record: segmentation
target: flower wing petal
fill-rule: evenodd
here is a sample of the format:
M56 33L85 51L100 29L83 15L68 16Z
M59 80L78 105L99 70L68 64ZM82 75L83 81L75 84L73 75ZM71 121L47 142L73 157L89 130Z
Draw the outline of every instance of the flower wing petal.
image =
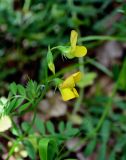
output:
M76 46L76 47L74 51L74 56L77 57L82 57L86 55L87 54L87 50L86 47L82 46Z
M79 95L76 89L74 87L73 90L75 97L79 97Z
M62 97L63 100L66 101L70 100L76 97L76 96L72 89L70 88L62 88L64 89L60 89L60 90Z

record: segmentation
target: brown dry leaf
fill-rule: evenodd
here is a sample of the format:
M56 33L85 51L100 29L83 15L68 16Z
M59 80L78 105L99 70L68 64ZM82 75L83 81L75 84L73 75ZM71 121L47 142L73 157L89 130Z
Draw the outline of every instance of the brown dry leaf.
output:
M112 65L113 61L115 61L117 59L122 57L123 52L122 47L118 42L114 41L110 41L108 42L107 42L102 46L97 49L97 54L96 56L100 63L108 67Z
M68 113L68 117L69 121L70 121L74 124L78 125L82 124L83 120L82 116L81 116L77 114L71 114L69 115Z
M67 141L66 144L66 145L68 149L72 149L72 148L76 146L74 145L76 145L80 142L80 138L76 137L78 138L74 138L72 139ZM80 144L82 145L78 145L75 150L76 152L80 150L84 145L85 144Z
M77 152L77 156L78 160L88 160L88 158L85 158L83 154L84 153L79 152L78 154Z
M67 107L66 103L65 103L61 100L61 96L59 94L52 92L54 91L49 91L46 96L47 98L41 101L39 105L39 109L42 111L42 115L45 117L56 117L63 116L65 115L67 111Z
M92 86L88 92L86 96L89 97L90 97L96 94L96 90L98 95L98 91L100 93L105 93L106 94L111 93L111 92L113 88L113 81L108 77L104 75L105 76L101 76L97 81L97 83L94 83L96 84Z

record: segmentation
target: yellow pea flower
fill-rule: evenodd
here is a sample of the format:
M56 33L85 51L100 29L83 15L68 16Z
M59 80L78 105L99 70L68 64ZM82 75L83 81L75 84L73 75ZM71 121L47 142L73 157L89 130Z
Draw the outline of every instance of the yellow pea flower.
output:
M10 127L11 129L12 123L10 117L6 115L5 115L1 117L0 120L0 132L3 132L9 129Z
M82 57L86 55L87 54L87 50L86 47L82 46L76 45L78 36L78 33L74 30L72 30L71 33L70 38L70 42L71 46L69 51L66 56L71 59L71 58L78 57Z
M61 93L62 97L63 100L66 101L67 101L74 98L79 97L79 95L76 89L75 88L75 84L79 81L80 81L82 75L81 72L76 72L78 73L75 73L70 76L64 81L59 85L59 89Z

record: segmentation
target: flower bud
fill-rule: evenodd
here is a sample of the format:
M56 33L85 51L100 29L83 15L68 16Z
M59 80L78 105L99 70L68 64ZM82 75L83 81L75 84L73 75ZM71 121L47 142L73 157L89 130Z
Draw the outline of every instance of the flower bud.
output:
M54 65L52 52L51 51L49 46L47 56L47 62L49 69L53 72L51 73L55 74L55 65Z

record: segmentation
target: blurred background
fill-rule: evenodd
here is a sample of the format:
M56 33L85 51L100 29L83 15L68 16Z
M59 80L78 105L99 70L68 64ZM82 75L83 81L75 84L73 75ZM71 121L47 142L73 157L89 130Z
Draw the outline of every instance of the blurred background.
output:
M54 106L54 110L48 111L52 98L56 99L60 96L52 93L54 91L50 91L44 101L42 102L41 107L47 106L41 114L44 118L46 120L50 119L55 122L55 118L59 117L58 121L66 119L64 120L72 121L73 124L78 125L82 124L82 129L85 130L91 130L93 126L97 124L100 116L104 109L104 105L113 87L117 80L125 58L126 44L126 0L43 0L0 0L0 96L7 96L9 84L14 81L25 85L29 78L35 80L41 84L44 78L45 64L45 60L49 44L52 47L60 45L68 44L71 30L75 29L79 34L78 44L82 44L86 46L88 51L85 61L88 63L85 68L85 72L90 73L87 78L86 84L89 78L90 83L84 86L85 88L85 95L82 101L82 107L84 106L83 112L79 111L77 117L72 117L71 112L72 108L66 109L66 106L73 106L73 102L64 103L60 101L55 100ZM94 139L93 144L90 144L90 149L86 150L86 146L81 146L79 150L72 154L80 160L84 160L85 154L88 158L88 160L101 160L106 159L104 155L111 155L110 160L116 155L116 158L120 160L126 160L126 155L125 150L126 146L126 142L125 138L126 134L126 128L125 124L126 120L125 116L126 98L125 92L126 88L124 83L126 82L125 70L123 70L124 73L122 79L124 86L119 88L118 93L118 98L114 98L114 104L112 112L109 118L105 122L98 136ZM64 61L57 51L55 59L56 71L60 71L64 67L69 67L78 63L78 59L68 60ZM22 118L27 121L28 115ZM87 128L85 129L86 122L88 122ZM62 106L58 112L56 109ZM116 149L112 150L116 144ZM91 146L95 146L92 149ZM70 144L69 142L68 149Z

